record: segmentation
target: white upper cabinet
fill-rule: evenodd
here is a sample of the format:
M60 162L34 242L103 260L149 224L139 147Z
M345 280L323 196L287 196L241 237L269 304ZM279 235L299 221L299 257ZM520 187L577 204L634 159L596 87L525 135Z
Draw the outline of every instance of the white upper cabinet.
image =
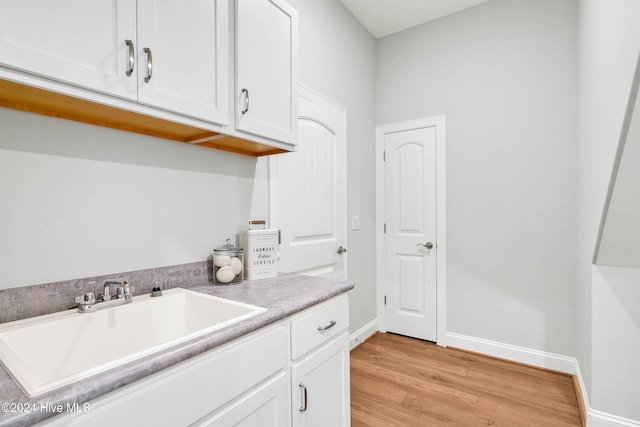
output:
M138 98L139 102L225 125L228 121L229 26L228 0L137 0L138 42L136 46L137 54Z
M297 65L298 23L297 12L283 0L0 0L0 92L0 96L11 97L10 107L56 116L61 108L73 120L83 121L251 155L266 155L292 150L297 142ZM121 114L122 109L164 122L142 120L138 116ZM90 102L100 111L98 120L88 112ZM86 103L74 103L56 94L78 97ZM32 96L25 96L19 85L27 87Z
M129 65L129 50L124 40L136 40L136 3L130 0L66 0L62 1L34 0L0 0L0 64L13 68L83 87L134 100L137 95L137 83L135 75L125 76Z
M297 134L297 51L298 23L297 12L287 3L281 0L236 0L235 57L235 113L237 130L295 145Z
M47 0L0 0L0 63L9 67L135 101L177 113L220 124L228 124L229 28L228 0L104 0L68 0L52 2Z

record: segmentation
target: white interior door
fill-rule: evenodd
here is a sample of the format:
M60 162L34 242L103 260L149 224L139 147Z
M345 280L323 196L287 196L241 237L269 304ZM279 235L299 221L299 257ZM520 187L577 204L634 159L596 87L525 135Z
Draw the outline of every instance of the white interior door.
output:
M433 126L385 134L384 139L385 154L386 230L385 240L386 258L386 327L387 331L436 342L436 321L437 317L436 268L437 244L436 237L436 128Z
M346 113L344 108L304 88L299 89L299 136L297 151L271 157L269 165L271 181L271 227L281 229L279 271L338 278L346 278L346 253L338 253L339 246L346 249Z

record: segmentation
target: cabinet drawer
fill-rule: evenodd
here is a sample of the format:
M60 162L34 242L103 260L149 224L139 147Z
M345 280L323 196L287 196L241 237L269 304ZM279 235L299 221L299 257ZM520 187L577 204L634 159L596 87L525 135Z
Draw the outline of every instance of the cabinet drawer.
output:
M296 359L348 328L348 300L345 296L323 304L303 315L292 320L291 325L292 354L292 358Z

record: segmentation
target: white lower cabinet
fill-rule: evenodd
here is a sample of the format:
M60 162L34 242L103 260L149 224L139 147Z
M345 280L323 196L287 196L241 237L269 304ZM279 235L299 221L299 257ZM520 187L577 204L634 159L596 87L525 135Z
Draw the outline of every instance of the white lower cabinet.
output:
M337 427L350 425L349 374L348 300L346 295L341 295L277 323L135 382L88 402L87 411L63 414L44 421L40 425L60 427L75 426L100 427L147 425L156 427L199 426L215 427L244 426L274 427L309 426Z
M286 373L282 373L275 378L253 391L236 403L195 425L199 427L218 427L241 426L270 427L277 427L288 426L290 417L289 390L289 379Z
M287 342L289 337L287 326L282 324L258 332L206 353L116 390L89 402L87 413L76 413L59 416L52 419L50 426L83 426L92 427L135 426L174 427L191 425L209 418L217 411L225 411L227 406L240 399L256 387L278 376L288 376L287 370L288 366Z
M292 319L292 363L291 374L293 427L327 427L350 426L350 386L348 316L348 300L345 295L324 303Z
M313 426L323 427L330 426L350 426L349 353L349 338L346 330L336 339L293 366L292 370L293 422L294 426L308 427Z

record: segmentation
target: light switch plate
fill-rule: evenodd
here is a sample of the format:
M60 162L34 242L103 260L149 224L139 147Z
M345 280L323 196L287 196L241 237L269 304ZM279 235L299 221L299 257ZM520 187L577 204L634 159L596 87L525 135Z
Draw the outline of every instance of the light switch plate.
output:
M355 231L359 230L360 228L360 217L358 216L353 216L352 219L352 230Z

